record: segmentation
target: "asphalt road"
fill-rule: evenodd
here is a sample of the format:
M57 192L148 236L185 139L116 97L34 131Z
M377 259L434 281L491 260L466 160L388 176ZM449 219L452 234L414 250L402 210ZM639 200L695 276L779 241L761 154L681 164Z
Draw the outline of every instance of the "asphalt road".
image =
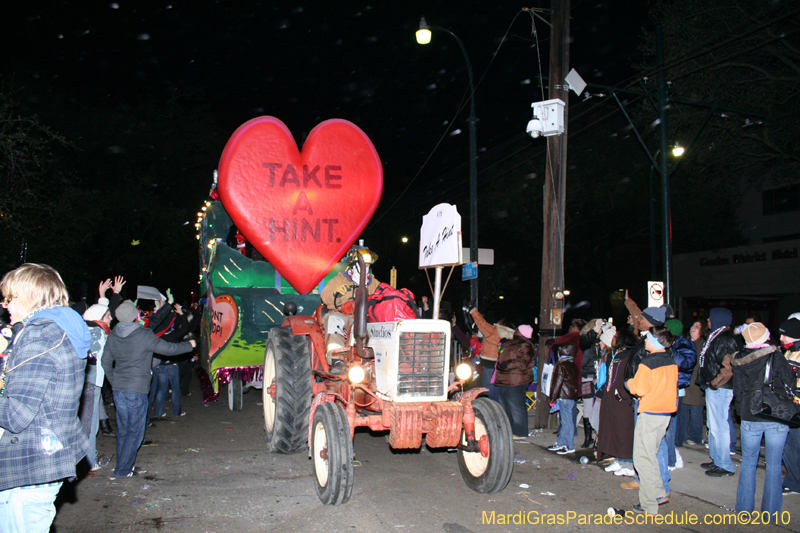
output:
M259 532L445 532L452 533L526 531L611 531L619 529L642 531L800 531L800 495L784 497L784 524L778 527L758 525L581 525L581 514L593 520L606 514L608 507L628 509L638 501L636 491L623 491L618 484L628 479L605 473L596 463L580 464L579 457L557 456L544 449L555 440L551 430L542 431L524 442L515 442L515 452L519 460L507 489L495 495L479 495L466 488L458 469L456 453L446 451L392 452L382 434L357 433L354 445L356 455L355 486L349 503L338 507L324 506L318 501L311 476L311 462L306 453L284 456L266 453L262 427L261 390L252 390L244 396L244 410L231 413L222 399L216 404L203 404L195 381L192 396L183 400L184 417L158 419L145 438L152 443L140 449L136 465L147 471L141 476L119 480L111 478L114 460L94 476L63 487L54 524L56 532ZM731 519L728 509L734 506L738 477L709 479L698 465L708 459L705 448L697 447L681 451L686 465L673 473L671 502L661 508L662 514L673 512L677 522L687 513L696 515L701 522L709 515L711 520ZM114 453L115 439L98 437L99 454L109 456ZM568 523L542 526L535 523L545 513ZM763 484L764 468L759 469L759 485Z

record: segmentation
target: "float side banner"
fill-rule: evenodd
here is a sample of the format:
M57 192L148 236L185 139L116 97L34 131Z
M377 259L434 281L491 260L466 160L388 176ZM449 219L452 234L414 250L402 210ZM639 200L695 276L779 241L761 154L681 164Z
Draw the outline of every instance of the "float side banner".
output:
M424 215L420 235L419 268L456 265L462 264L461 247L461 218L455 206L448 204L439 204L431 209L428 214Z
M346 253L362 232L380 202L383 185L382 167L379 156L366 134L347 120L333 119L322 122L310 132L301 153L287 127L278 118L265 116L250 120L238 128L226 145L220 161L218 187L223 206L242 234L301 295L311 291Z

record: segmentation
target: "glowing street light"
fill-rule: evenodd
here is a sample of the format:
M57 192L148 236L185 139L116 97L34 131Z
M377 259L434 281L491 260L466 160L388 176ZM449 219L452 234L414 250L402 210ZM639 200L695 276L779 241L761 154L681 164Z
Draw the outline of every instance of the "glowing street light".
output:
M676 144L672 149L672 153L674 157L679 157L683 155L685 151L684 147L681 146Z

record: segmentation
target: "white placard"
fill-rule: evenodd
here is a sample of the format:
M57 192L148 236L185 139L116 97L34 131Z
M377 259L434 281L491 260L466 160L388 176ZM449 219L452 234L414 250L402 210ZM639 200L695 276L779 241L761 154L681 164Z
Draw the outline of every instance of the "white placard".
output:
M458 265L462 264L461 245L461 218L454 205L446 204L438 204L427 215L423 216L423 221L420 234L419 268L442 266Z
M168 299L164 295L159 292L156 288L149 286L139 285L137 288L137 299L147 299L159 301L160 300L166 301Z

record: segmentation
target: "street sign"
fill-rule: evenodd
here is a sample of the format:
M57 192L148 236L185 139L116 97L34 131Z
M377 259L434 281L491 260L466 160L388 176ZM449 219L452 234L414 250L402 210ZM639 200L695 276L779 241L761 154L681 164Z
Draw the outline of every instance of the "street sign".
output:
M462 280L466 281L467 280L476 279L478 275L478 262L473 262L462 265Z
M648 281L648 307L661 307L664 303L664 286L663 282L657 281Z

